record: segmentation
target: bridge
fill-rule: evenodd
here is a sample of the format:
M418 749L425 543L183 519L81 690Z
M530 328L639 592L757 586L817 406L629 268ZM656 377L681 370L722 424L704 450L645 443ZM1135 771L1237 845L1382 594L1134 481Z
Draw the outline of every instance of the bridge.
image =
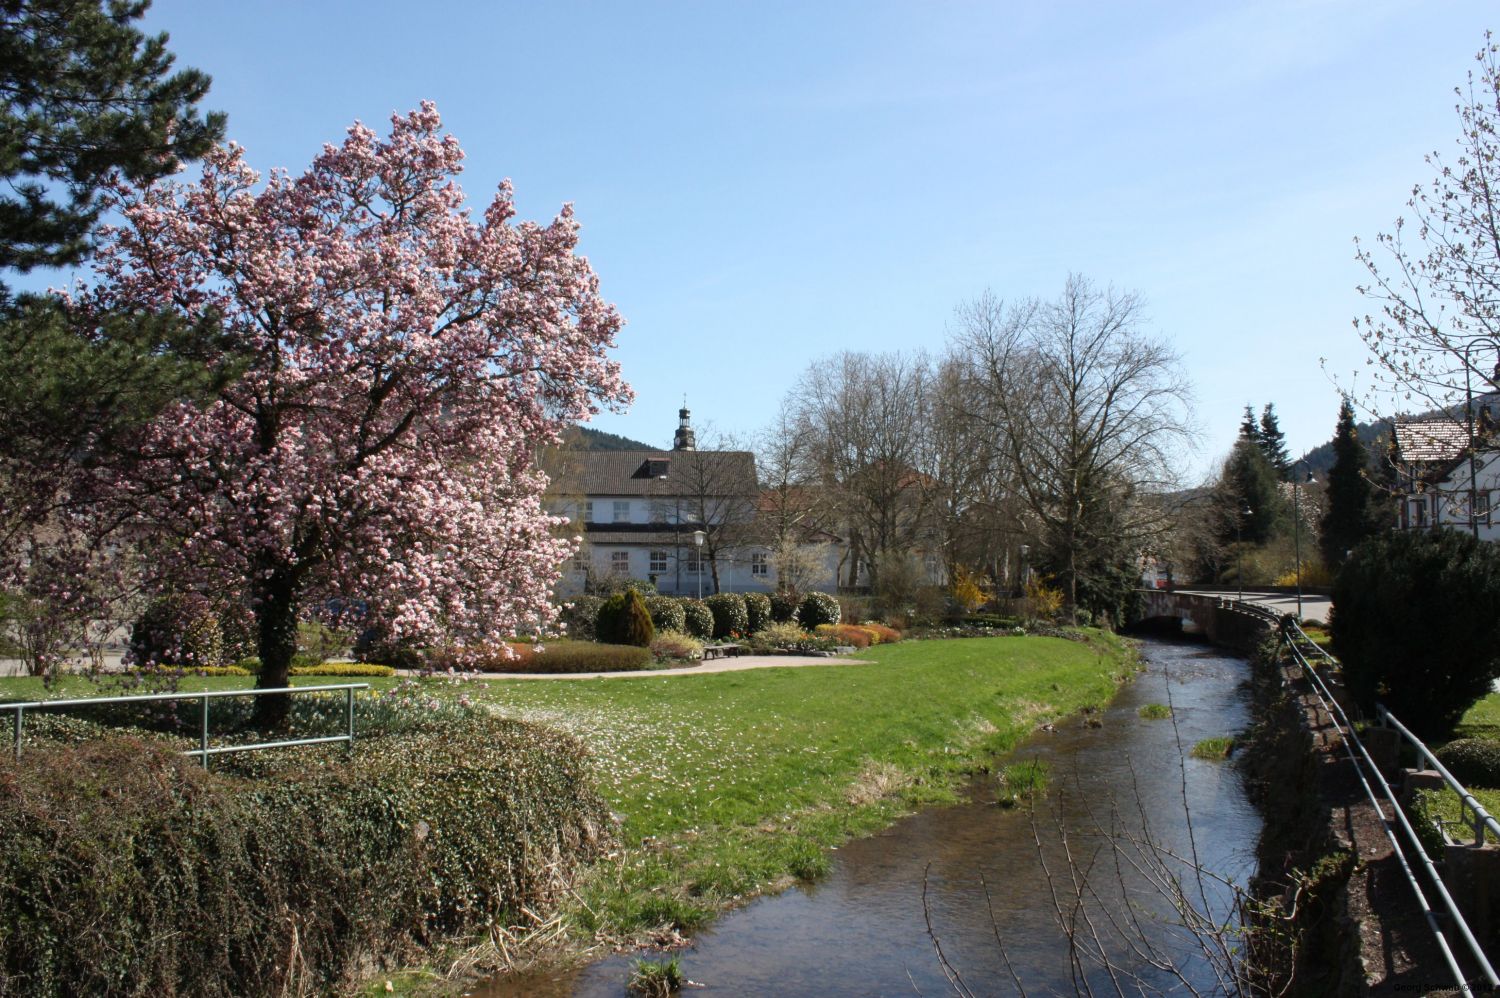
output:
M1244 609L1267 612L1278 617L1288 614L1297 615L1298 603L1295 591L1278 590L1196 589L1185 590L1141 589L1141 614L1132 624L1175 621L1184 633L1200 634L1217 643L1239 645L1259 639L1264 623L1245 613ZM1301 619L1326 620L1330 604L1327 595L1304 592L1301 597Z

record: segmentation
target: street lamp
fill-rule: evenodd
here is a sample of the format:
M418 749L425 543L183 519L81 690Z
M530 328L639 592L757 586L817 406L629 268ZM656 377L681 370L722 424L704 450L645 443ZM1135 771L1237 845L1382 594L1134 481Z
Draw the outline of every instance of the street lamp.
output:
M700 529L693 532L693 538L696 549L695 563L697 578L697 588L698 600L702 599L702 550L706 537L706 532Z
M1294 555L1296 562L1296 593L1297 617L1300 625L1303 614L1300 549L1300 487L1304 482L1310 484L1315 480L1310 468L1305 459L1299 459L1292 464L1294 495ZM1305 474L1297 474L1296 470L1299 465L1303 468Z
M1238 589L1238 601L1243 602L1242 537L1242 527L1244 520L1254 512L1252 508L1247 505L1242 505L1238 511L1235 523L1236 527L1236 569Z

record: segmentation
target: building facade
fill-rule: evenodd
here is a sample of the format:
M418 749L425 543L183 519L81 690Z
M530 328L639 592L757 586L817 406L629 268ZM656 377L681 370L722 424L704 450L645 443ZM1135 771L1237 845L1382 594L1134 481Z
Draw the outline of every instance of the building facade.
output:
M1481 540L1500 541L1500 525L1492 514L1495 502L1500 501L1500 449L1496 445L1495 427L1486 408L1473 425L1474 445L1470 461L1470 427L1467 421L1441 417L1415 419L1399 418L1395 421L1395 457L1400 483L1398 526L1402 529L1457 529L1475 532Z

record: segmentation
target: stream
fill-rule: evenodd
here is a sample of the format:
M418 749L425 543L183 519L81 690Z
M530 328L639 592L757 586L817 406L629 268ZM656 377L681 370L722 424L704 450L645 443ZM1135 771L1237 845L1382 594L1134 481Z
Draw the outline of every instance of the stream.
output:
M1216 934L1187 932L1183 923L1205 914L1211 924L1232 920L1234 891L1251 877L1261 822L1232 763L1193 758L1190 751L1201 739L1237 734L1249 725L1248 663L1201 643L1153 638L1142 642L1147 669L1097 713L1068 718L1024 743L1004 762L1037 759L1048 765L1052 784L1035 806L998 807L996 776L976 778L960 805L925 810L837 851L830 875L723 915L677 955L697 994L857 996L962 994L950 974L974 995L1079 993L1087 982L1099 993L1113 993L1112 974L1126 993L1182 991L1224 993L1220 975L1227 963ZM565 973L502 976L471 992L483 996L622 998L634 955L616 955ZM1143 705L1171 703L1170 719L1142 718ZM1073 924L1072 945L1060 924Z

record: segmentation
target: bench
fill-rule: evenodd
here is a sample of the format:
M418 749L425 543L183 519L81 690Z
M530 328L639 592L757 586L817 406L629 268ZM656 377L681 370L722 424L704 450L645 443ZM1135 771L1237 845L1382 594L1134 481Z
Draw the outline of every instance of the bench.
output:
M737 657L742 653L743 649L741 645L733 643L706 644L703 649L703 661L723 657Z

